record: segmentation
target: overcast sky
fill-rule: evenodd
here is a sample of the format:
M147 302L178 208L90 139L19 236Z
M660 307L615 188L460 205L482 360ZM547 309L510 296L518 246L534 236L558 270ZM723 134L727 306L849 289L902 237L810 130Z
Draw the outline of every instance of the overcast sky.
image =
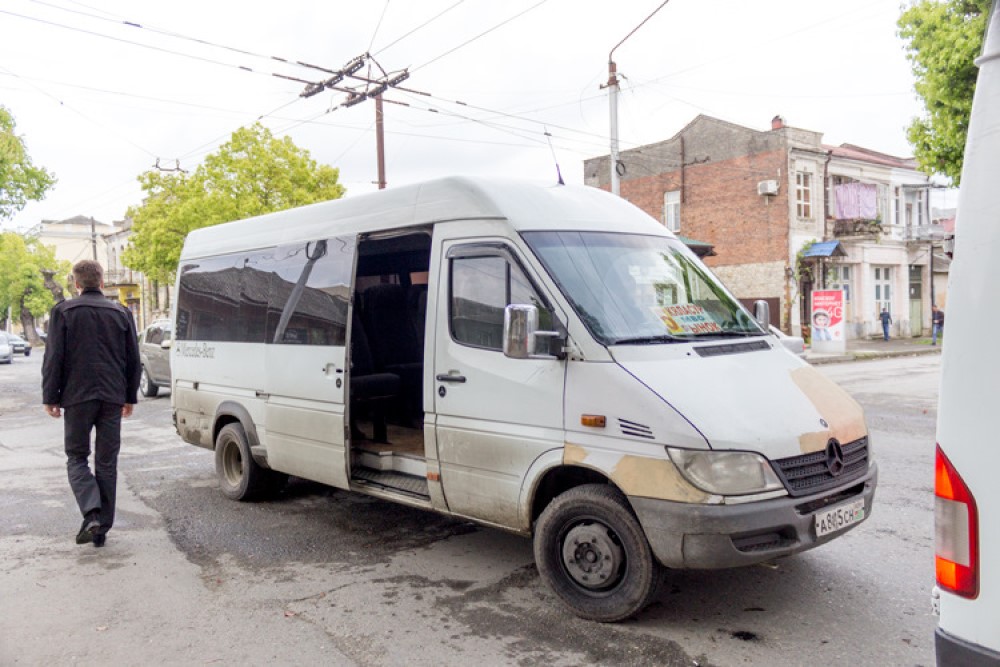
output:
M166 3L143 0L0 0L0 103L12 112L34 162L55 173L59 182L43 202L31 204L6 225L26 229L39 222L83 215L111 223L142 199L136 177L156 164L192 170L236 129L259 119L277 135L288 135L318 161L338 168L348 196L373 191L377 180L373 102L335 109L347 96L328 91L307 99L298 97L305 85L272 75L283 74L314 82L330 76L319 70L280 63L269 56L336 69L367 51L387 73L408 69L411 76L402 86L428 95L394 90L384 97L411 105L385 104L387 179L389 187L454 174L555 180L553 150L567 182L583 183L583 159L608 153L607 63L609 51L662 2L658 0L420 0L281 0L172 0ZM901 0L672 0L614 52L619 72L625 76L619 109L621 148L668 139L700 112L763 131L777 113L791 126L823 132L827 144L853 143L897 156L912 156L904 128L921 111L902 41L895 35Z

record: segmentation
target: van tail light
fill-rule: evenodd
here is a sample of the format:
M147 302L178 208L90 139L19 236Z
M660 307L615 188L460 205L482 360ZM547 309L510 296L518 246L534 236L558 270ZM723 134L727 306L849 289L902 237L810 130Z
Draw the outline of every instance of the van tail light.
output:
M935 565L937 582L940 588L963 597L974 599L979 595L979 580L978 516L975 499L956 469L937 444L935 466Z

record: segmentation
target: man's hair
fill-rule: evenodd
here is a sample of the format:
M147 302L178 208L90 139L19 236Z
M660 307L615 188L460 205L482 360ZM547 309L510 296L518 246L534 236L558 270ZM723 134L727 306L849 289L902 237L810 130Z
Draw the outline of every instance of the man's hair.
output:
M84 289L99 289L103 280L103 268L99 263L93 260L81 260L74 265L72 271L75 280L78 285Z

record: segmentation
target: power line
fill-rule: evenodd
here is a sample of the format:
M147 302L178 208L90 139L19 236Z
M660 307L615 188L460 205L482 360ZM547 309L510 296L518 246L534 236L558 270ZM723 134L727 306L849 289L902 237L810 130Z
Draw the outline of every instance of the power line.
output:
M489 29L469 39L455 47L441 54L422 65L413 68L411 72L415 72L426 67L492 32L544 4L549 0L540 0L538 3L505 20Z
M456 7L462 4L466 0L459 0L415 28L411 30L372 54L377 55L387 50L398 43L426 26L442 16ZM368 50L372 50L370 46Z
M56 102L60 106L76 114L88 122L97 126L122 140L141 151L155 158L155 154L117 131L111 130L111 128L79 111L30 81L21 77L4 66L0 65L0 68L9 75L15 78L23 80L29 85L45 96Z
M294 81L305 84L312 83L307 80L279 73L259 71L248 66L235 64L157 46L64 24L36 17L20 14L6 10L0 10L0 13L22 19L70 31L110 40L180 57L242 71L253 74L271 77L276 77ZM322 70L322 68L297 62L288 63ZM289 62L275 57L269 59L284 62Z
M113 14L76 2L72 3L110 15L105 16L79 11L41 0L28 0L36 4L102 21L109 22L118 25L150 32L160 35L224 50L243 55L321 71L330 72L324 68L300 61L287 58L259 53L200 38L194 37L144 24L119 16L115 18L110 18ZM218 61L209 61L219 64L229 65Z
M385 4L383 8L382 12L377 23L368 47L368 51L370 52L388 8L390 0L385 0Z

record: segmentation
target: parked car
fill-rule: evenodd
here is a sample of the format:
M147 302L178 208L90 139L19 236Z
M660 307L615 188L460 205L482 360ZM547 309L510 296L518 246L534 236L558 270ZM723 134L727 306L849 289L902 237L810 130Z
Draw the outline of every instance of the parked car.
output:
M143 396L150 397L155 397L158 393L160 387L169 387L171 382L171 372L169 360L169 352L172 340L172 325L170 320L156 320L140 333L138 340L141 366L140 390Z
M776 327L772 325L769 328L771 333L779 339L784 347L793 353L800 357L804 357L805 354L803 338L795 336L789 336Z
M0 363L10 364L13 360L13 347L7 333L0 332Z
M30 342L15 334L6 334L11 343L14 353L22 354L26 357L30 355L32 348Z

